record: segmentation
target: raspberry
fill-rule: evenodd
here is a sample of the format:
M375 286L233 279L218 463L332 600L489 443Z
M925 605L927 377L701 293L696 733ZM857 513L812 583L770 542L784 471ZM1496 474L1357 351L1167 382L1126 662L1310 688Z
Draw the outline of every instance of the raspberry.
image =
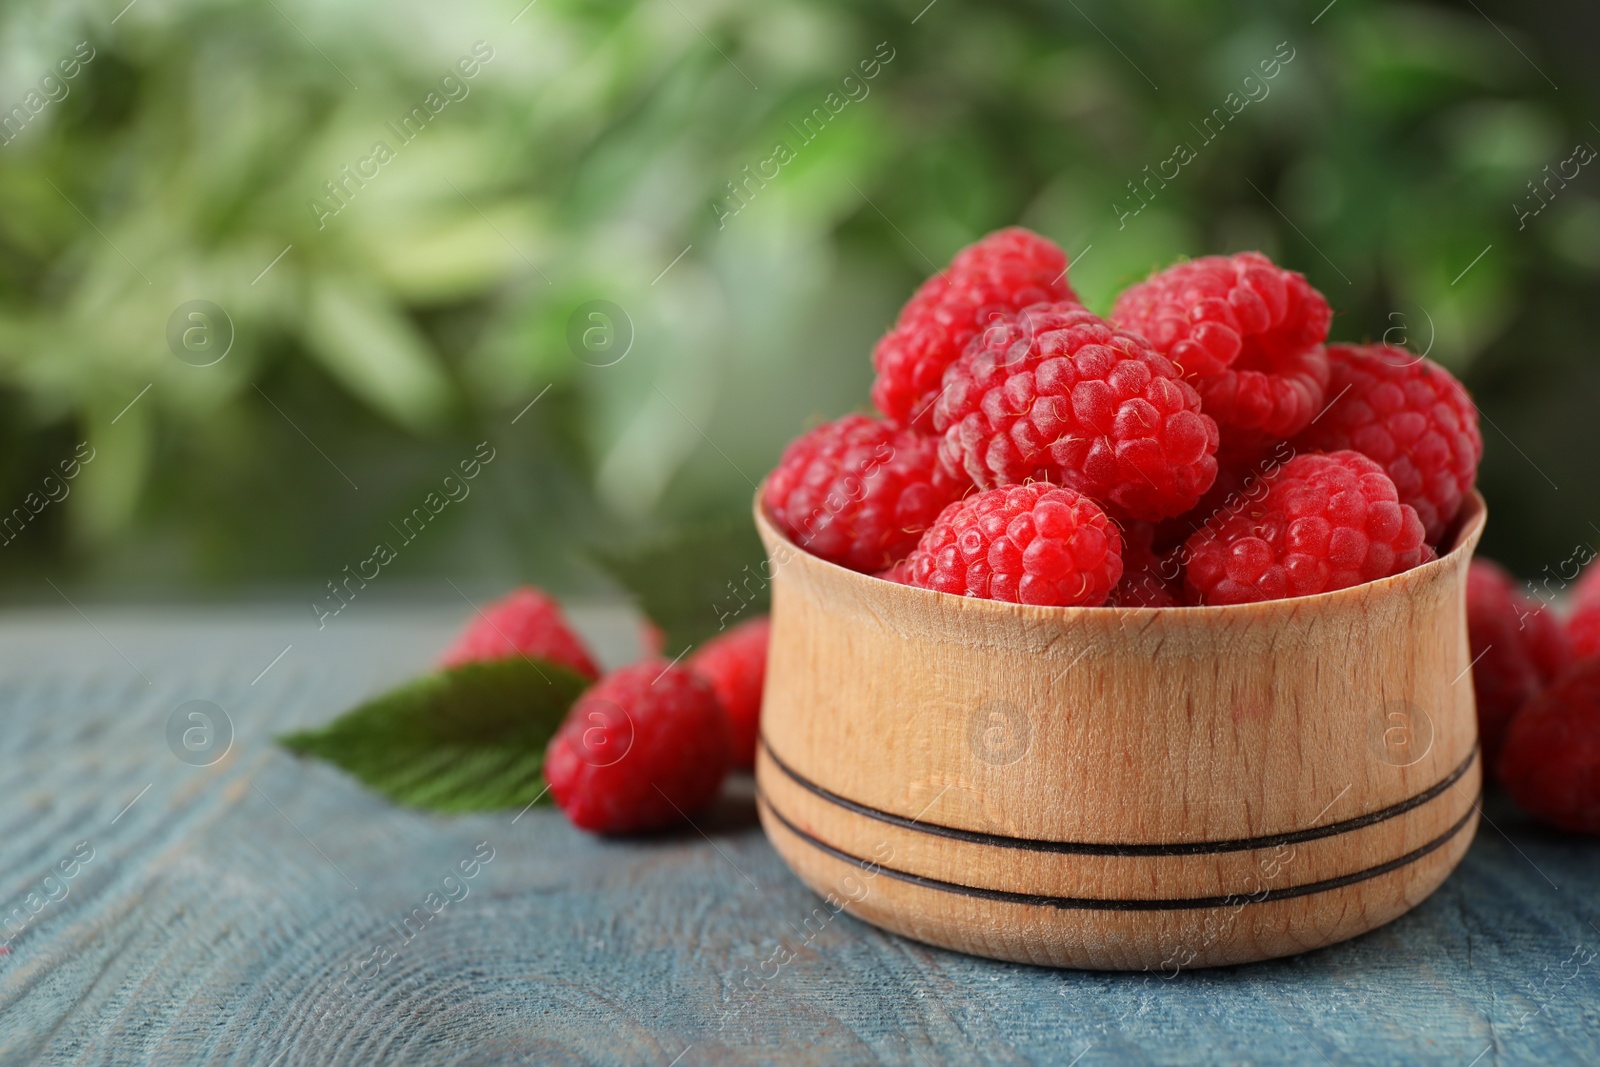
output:
M901 311L894 327L878 342L872 357L877 376L871 391L876 408L894 423L930 432L933 428L932 409L945 370L963 351L968 343L997 313L1010 312L1038 302L1078 300L1065 277L1067 261L1061 249L1050 241L1023 228L1000 229L958 253L944 273L926 281Z
M1571 656L1558 620L1538 602L1522 594L1511 577L1497 563L1476 557L1469 566L1466 598L1469 639L1484 766L1493 770L1507 727L1518 711L1560 672Z
M1121 537L1099 506L1075 491L1039 483L990 490L946 507L906 562L909 585L954 594L1042 606L1093 606L1102 604L1122 575Z
M439 666L447 668L466 663L522 656L548 661L568 668L590 680L598 678L600 671L583 643L570 628L557 602L535 587L522 586L481 610L439 659Z
M968 487L938 466L936 439L858 415L850 415L812 430L790 444L766 484L764 500L776 523L799 545L820 557L864 573L882 570L907 554L940 511Z
M1215 478L1218 431L1213 419L1201 413L1199 398L1168 360L1152 351L1139 336L1115 330L1078 304L1039 304L992 324L945 373L945 388L935 407L935 424L942 434L940 461L952 471L964 470L981 489L1041 480L1070 487L1132 518L1154 520L1191 509Z
M1331 374L1327 390L1332 403L1297 438L1295 445L1303 451L1357 450L1380 463L1395 483L1402 502L1413 506L1422 520L1428 542L1437 544L1472 487L1483 448L1476 407L1461 383L1437 364L1390 345L1328 345L1327 350Z
M765 615L743 623L705 643L686 662L687 666L709 684L715 693L728 720L733 764L747 768L754 766L766 665L770 624Z
M606 675L576 702L547 748L543 771L554 799L575 825L598 833L625 834L660 828L692 816L715 799L730 762L729 726L712 688L689 669L657 661L644 661Z
M1527 705L1511 722L1498 763L1498 776L1516 802L1528 812L1566 830L1600 835L1600 659L1590 659L1573 666Z
M1181 568L1175 552L1158 550L1155 546L1157 528L1154 524L1133 522L1124 527L1122 552L1123 576L1111 593L1109 604L1125 607L1175 607L1183 604Z
M1434 557L1423 541L1423 529L1414 509L1398 502L1397 490L1378 464L1353 450L1298 456L1264 479L1260 498L1218 512L1184 546L1186 594L1190 604L1234 604L1303 596L1336 590L1399 573Z
M1211 256L1177 264L1124 291L1115 302L1111 317L1119 326L1145 335L1156 351L1169 357L1196 386L1206 411L1220 425L1224 455L1246 455L1295 434L1311 420L1322 405L1328 378L1326 356L1320 347L1328 331L1332 313L1324 297L1298 273L1280 268L1257 251L1227 256Z

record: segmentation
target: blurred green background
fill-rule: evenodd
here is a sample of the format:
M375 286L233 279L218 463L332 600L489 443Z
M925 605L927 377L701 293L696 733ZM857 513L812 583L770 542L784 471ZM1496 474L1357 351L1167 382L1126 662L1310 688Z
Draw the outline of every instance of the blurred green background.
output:
M1584 142L1600 145L1597 11L1575 4L1300 2L826 3L647 0L641 3L136 0L21 0L0 14L0 364L0 508L26 510L4 537L0 578L13 602L54 599L44 577L101 597L320 596L345 565L356 565L486 440L496 458L384 569L394 590L530 579L569 593L605 590L587 548L708 517L740 515L785 442L808 423L866 405L870 347L915 285L978 235L1020 221L1065 245L1078 293L1103 312L1119 288L1182 256L1257 248L1307 275L1336 308L1335 338L1405 340L1465 377L1486 415L1482 485L1494 511L1485 548L1528 576L1568 558L1599 524L1600 161L1531 193ZM1134 216L1130 188L1182 140L1198 154ZM769 158L778 139L794 149L778 176L730 200L728 184ZM1233 94L1253 97L1208 143L1197 128ZM844 104L807 143L794 130L832 95ZM429 119L409 142L392 130L416 105ZM196 299L222 308L226 321L173 315ZM93 459L63 482L61 461L92 448ZM480 61L469 79L456 66L478 43ZM1265 83L1258 64L1293 54ZM593 300L622 310L592 320Z

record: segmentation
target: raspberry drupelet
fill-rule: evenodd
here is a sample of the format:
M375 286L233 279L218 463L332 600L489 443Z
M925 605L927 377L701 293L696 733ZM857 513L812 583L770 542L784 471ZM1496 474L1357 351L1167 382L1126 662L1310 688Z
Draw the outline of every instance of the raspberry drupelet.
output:
M1153 351L1140 336L1117 330L1079 304L1059 303L1032 306L987 328L945 373L944 390L935 406L935 424L941 433L940 460L951 472L963 472L982 489L1042 480L1075 489L1127 518L1150 520L1181 514L1193 507L1215 478L1218 430L1192 386L1180 379L1171 361Z
M1078 299L1066 279L1067 257L1056 244L1021 227L998 230L960 252L943 273L927 280L900 312L896 324L878 343L872 356L876 377L872 390L873 405L892 423L931 432L933 428L932 408L945 370L964 350L967 343L998 314L1012 312L1034 303Z
M1142 334L1159 353L1170 357L1200 393L1205 411L1221 427L1223 455L1249 455L1303 429L1323 405L1328 381L1327 355L1322 348L1332 318L1326 299L1298 273L1278 267L1258 251L1227 256L1209 256L1177 264L1125 290L1116 301L1110 318L1120 327Z
M1103 603L1122 575L1121 537L1100 507L1075 491L1037 482L991 490L949 506L923 537L905 564L906 584L958 595L1044 606L1095 606Z
M1483 449L1476 407L1462 384L1439 365L1391 345L1328 345L1331 376L1327 391L1331 403L1295 441L1302 451L1356 450L1379 462L1394 482L1403 502L1416 508L1430 543L1437 544L1472 488Z
M1357 452L1339 451L1327 455L1298 455L1265 480L1261 498L1220 512L1184 545L1186 599L1192 604L1211 605L1256 602L1334 591L1399 573L1435 557L1423 540L1423 527L1414 509L1399 502L1396 488L1378 464Z
M936 439L857 414L815 428L790 444L765 484L764 501L775 522L794 542L815 555L857 571L878 572L906 556L941 510L970 487L965 480L939 468Z

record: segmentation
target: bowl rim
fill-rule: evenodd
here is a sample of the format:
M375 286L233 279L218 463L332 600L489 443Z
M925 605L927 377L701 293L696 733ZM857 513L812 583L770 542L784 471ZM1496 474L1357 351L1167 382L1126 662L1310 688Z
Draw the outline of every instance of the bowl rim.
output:
M1036 619L1070 620L1088 617L1104 617L1113 611L1118 618L1153 619L1180 613L1182 618L1220 617L1229 612L1235 617L1287 605L1291 611L1312 603L1326 603L1366 596L1374 592L1434 577L1446 569L1460 566L1463 555L1470 558L1487 522L1487 502L1475 485L1449 526L1453 533L1450 550L1430 561L1386 577L1327 592L1273 600L1224 605L1180 605L1168 607L1121 606L1106 604L1091 606L1055 606L1029 605L942 592L888 581L870 573L852 570L817 556L794 542L778 525L769 512L765 500L766 479L762 480L754 495L753 514L759 533L819 566L846 576L845 580L879 583L910 595L959 604L968 610L989 611L999 615ZM775 572L783 566L776 563Z

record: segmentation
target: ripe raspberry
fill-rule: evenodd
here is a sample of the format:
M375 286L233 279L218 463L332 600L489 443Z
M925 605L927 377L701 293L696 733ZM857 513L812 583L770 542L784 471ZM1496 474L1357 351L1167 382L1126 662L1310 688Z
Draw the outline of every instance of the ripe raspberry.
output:
M1162 551L1156 548L1157 527L1151 523L1131 522L1124 527L1122 552L1123 576L1110 595L1109 604L1123 607L1175 607L1183 604L1182 571L1175 550Z
M1583 833L1600 835L1600 659L1590 659L1573 666L1527 705L1511 722L1498 763L1499 777L1517 803L1527 811L1561 828Z
M1065 276L1068 261L1059 246L1021 227L999 230L959 252L944 273L926 281L901 311L894 327L879 342L872 357L877 376L871 391L874 405L893 423L932 432L932 409L945 369L962 353L969 341L999 313L1012 312L1037 302L1078 300Z
M1416 508L1430 543L1437 544L1473 485L1483 449L1476 408L1462 384L1437 364L1390 345L1328 345L1327 350L1331 373L1327 394L1333 402L1294 442L1303 451L1357 450L1380 463L1395 483L1402 502Z
M545 660L566 667L591 680L598 678L600 671L584 644L570 628L557 602L535 587L522 586L483 609L466 627L440 658L439 665L447 669L464 663L522 656Z
M1485 768L1494 769L1507 727L1518 711L1560 672L1571 658L1567 640L1552 612L1543 609L1544 605L1524 595L1501 566L1485 558L1474 558L1469 567L1467 586L1467 617L1480 738Z
M1185 544L1187 602L1210 605L1252 602L1310 595L1345 588L1402 572L1434 557L1423 541L1423 529L1414 509L1399 502L1393 483L1375 462L1353 451L1297 456L1263 481L1265 490L1259 500L1219 512Z
M776 523L799 545L820 557L861 572L878 572L907 554L940 511L968 487L938 465L936 439L858 415L849 415L808 432L790 444L766 484L764 501Z
M1135 519L1154 520L1189 510L1215 479L1218 430L1212 419L1201 413L1199 398L1167 359L1154 353L1139 336L1115 330L1078 304L1036 304L987 328L945 373L945 387L935 407L935 424L942 434L939 458L950 471L965 471L982 489L1040 480L1070 487Z
M576 702L547 748L543 770L553 798L575 825L598 833L627 834L662 828L692 816L715 799L730 762L729 726L712 688L689 669L657 661L644 661L606 675Z
M947 507L907 560L908 585L954 594L1042 606L1094 606L1102 604L1122 573L1120 534L1098 506L1075 491L1039 483L990 490Z
M770 626L768 617L763 615L740 624L705 643L686 661L686 665L710 685L718 698L729 724L733 764L751 769L754 765L765 674Z
M1258 251L1226 256L1209 256L1175 265L1124 291L1115 302L1111 317L1120 327L1142 333L1158 352L1169 357L1196 386L1206 411L1221 427L1223 455L1247 455L1301 430L1321 407L1328 378L1327 358L1319 347L1328 333L1332 313L1325 299L1299 273L1279 268Z

